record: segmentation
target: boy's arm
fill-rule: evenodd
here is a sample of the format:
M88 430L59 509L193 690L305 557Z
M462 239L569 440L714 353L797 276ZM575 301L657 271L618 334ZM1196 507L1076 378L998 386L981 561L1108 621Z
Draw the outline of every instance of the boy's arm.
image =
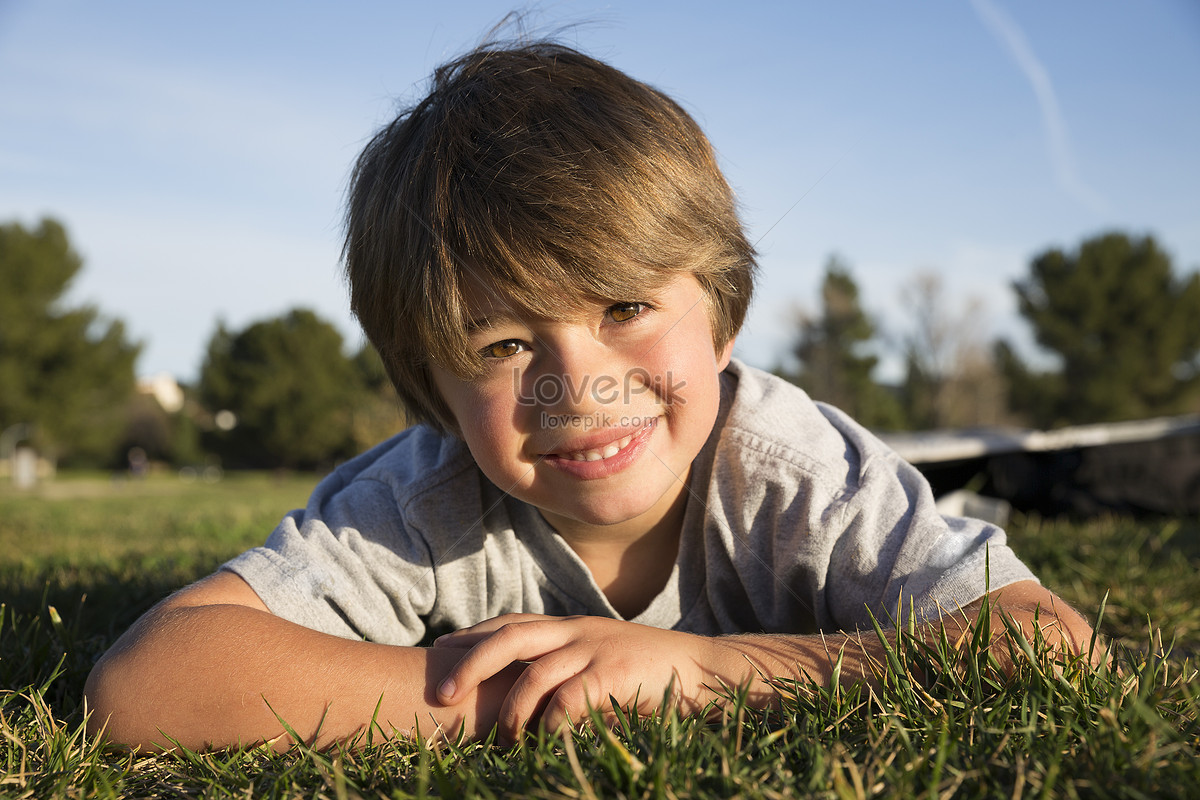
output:
M301 627L271 614L249 585L235 573L219 572L170 597L148 612L100 659L89 676L85 691L91 732L103 731L109 741L137 748L170 748L173 741L193 749L272 741L282 748L293 743L282 724L286 722L303 741L323 746L355 737L375 721L384 735L419 733L427 737L439 729L453 736L462 726L469 736L480 737L489 732L519 667L503 669L464 695L464 702L449 709L435 700L434 688L464 651L389 646L338 638Z
M750 703L764 708L779 699L771 680L780 679L828 684L840 655L842 682L873 681L873 672L886 664L884 646L874 631L812 635L761 634L708 637L651 628L617 620L589 617L557 618L509 615L439 639L437 645L473 646L438 688L438 697L447 704L465 701L479 684L515 661L531 662L512 687L499 714L500 736L512 739L538 715L549 729L584 718L590 706L603 711L611 696L621 705L647 711L659 706L669 687L683 713L699 713L711 701L721 699L723 687L746 686ZM1034 581L1021 581L988 594L994 643L1006 634L1001 614L1017 623L1030 641L1039 627L1046 642L1061 653L1080 654L1087 648L1093 632L1087 622L1061 599ZM916 634L932 644L943 625L951 643L977 621L985 602L983 598L959 611L919 626ZM1002 644L994 652L1005 669L1007 650Z

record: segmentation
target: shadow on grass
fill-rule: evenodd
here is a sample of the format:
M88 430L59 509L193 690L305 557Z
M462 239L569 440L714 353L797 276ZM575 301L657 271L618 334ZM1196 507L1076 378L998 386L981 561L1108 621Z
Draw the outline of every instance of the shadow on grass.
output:
M0 570L0 687L18 690L49 685L45 698L57 715L67 715L79 710L85 680L96 660L139 616L168 594L212 571L218 564L174 563L160 561L152 565L136 562L100 567L82 567L72 564L42 565L39 569L8 565Z

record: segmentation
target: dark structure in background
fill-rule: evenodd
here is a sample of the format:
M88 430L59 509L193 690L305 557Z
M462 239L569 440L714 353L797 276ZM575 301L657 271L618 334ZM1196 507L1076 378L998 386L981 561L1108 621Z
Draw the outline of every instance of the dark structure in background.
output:
M1200 515L1200 415L1081 426L1049 431L945 431L884 435L885 440L929 479L938 497L966 488L985 496L1005 500L1015 509L1050 516L1062 515L1085 516L1106 512L1177 515Z

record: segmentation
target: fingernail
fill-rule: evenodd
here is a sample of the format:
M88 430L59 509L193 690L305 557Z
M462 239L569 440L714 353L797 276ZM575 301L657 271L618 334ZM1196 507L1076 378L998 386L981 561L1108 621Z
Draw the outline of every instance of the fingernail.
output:
M455 682L451 679L447 679L442 682L438 688L438 692L440 696L448 700L453 697L456 687Z

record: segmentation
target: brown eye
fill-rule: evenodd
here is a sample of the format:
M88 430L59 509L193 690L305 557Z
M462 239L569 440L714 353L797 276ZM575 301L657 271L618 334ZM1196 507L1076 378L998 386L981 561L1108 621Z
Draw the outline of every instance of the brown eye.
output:
M522 342L515 340L507 340L490 344L481 351L481 355L485 358L498 359L504 359L515 355L526 349Z
M642 303L634 302L632 303L622 303L613 305L608 309L608 313L611 319L616 322L625 322L639 315L645 307Z

